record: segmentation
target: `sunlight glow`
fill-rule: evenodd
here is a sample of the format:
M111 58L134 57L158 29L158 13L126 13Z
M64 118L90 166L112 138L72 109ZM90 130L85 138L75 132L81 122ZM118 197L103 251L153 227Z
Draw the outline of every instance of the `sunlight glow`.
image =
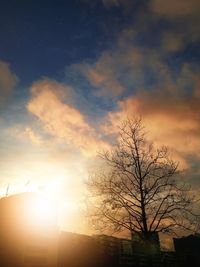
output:
M29 216L30 214L29 219L32 223L34 225L40 226L44 226L46 227L51 226L55 224L57 219L57 210L56 203L50 199L47 198L43 196L38 195L36 198L33 198L30 204L29 211L30 209Z
M86 175L83 167L80 163L75 167L68 166L67 168L62 166L59 164L51 164L41 161L36 163L38 164L36 169L35 164L31 165L28 172L21 168L16 167L15 177L17 178L13 182L5 183L3 188L0 192L2 196L5 196L7 192L9 196L22 193L29 195L28 200L24 200L24 202L28 202L22 215L24 222L33 229L48 227L56 221L57 226L65 230L71 231L72 229L76 230L80 220L80 205L82 198L83 191L82 184L82 180Z
M54 201L45 197L44 195L38 194L32 194L30 198L28 200L24 198L25 204L25 210L24 210L26 225L36 230L43 229L49 229L53 227L57 224L57 203Z

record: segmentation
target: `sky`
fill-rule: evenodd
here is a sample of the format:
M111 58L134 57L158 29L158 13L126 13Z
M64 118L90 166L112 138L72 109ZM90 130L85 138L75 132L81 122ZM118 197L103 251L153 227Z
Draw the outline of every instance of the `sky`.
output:
M0 11L0 177L0 195L32 190L46 192L62 199L63 218L60 223L64 229L81 232L88 227L83 222L74 224L79 218L79 212L76 203L84 200L84 184L88 170L95 165L97 151L111 147L112 136L119 122L129 117L142 116L151 139L159 145L167 145L173 158L179 162L179 167L184 173L186 178L198 191L200 187L200 71L200 0L167 0L104 0L42 1L2 0Z

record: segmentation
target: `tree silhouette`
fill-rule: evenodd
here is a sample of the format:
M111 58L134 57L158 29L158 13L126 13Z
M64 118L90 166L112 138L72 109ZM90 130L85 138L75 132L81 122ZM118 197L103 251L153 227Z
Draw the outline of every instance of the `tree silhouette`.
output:
M177 168L178 164L170 158L167 147L156 148L152 143L148 141L146 132L141 119L134 120L125 120L119 128L119 137L117 143L112 151L105 151L99 155L104 164L102 168L91 173L87 182L88 187L91 194L90 202L90 218L95 226L99 229L110 229L117 231L127 229L132 233L136 233L146 240L155 232L164 232L177 233L180 228L188 230L194 229L196 216L193 210L193 205L196 200L194 194L191 194L191 187L185 183L180 181Z

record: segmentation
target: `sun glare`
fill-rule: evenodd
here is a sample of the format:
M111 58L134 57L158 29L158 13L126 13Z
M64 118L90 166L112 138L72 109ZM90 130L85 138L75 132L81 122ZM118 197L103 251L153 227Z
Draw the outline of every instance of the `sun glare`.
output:
M76 179L77 176L75 171L67 170L61 170L54 166L48 166L44 165L40 172L33 172L30 181L26 182L26 184L18 183L14 184L7 189L9 195L13 195L22 193L27 197L24 197L24 201L23 210L21 216L25 224L32 229L37 229L51 226L56 224L60 228L67 230L76 229L77 222L80 214L80 200L82 196L81 193L81 186L80 182ZM74 190L74 184L78 190ZM48 170L50 172L45 172ZM6 192L6 187L4 191Z
M48 200L40 198L39 198L35 201L34 205L35 203L35 212L34 212L36 217L39 219L47 219L52 216L52 206L51 206L52 204L46 201Z
M31 220L33 224L39 226L43 226L47 227L52 225L56 223L57 217L57 210L56 203L50 199L46 197L38 195L36 198L32 199L32 200L30 204L30 215L29 220Z

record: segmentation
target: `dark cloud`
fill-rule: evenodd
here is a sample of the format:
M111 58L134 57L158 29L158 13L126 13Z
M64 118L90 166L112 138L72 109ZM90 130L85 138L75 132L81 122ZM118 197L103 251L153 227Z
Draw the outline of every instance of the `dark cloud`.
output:
M150 0L150 11L159 19L163 18L169 21L172 26L167 30L163 32L163 46L166 51L171 52L179 51L185 48L190 44L200 41L200 18L199 14L200 10L200 2L197 0L192 0L188 1L188 0L175 1L171 0L167 1L157 0Z
M150 6L153 12L154 12L159 15L165 16L169 18L175 18L184 16L199 16L200 4L199 0L176 0L178 1L170 0L166 1L158 0L151 0L150 2Z
M18 77L11 71L9 64L8 64L4 62L0 61L0 107L4 104L7 99L11 94L18 81Z

